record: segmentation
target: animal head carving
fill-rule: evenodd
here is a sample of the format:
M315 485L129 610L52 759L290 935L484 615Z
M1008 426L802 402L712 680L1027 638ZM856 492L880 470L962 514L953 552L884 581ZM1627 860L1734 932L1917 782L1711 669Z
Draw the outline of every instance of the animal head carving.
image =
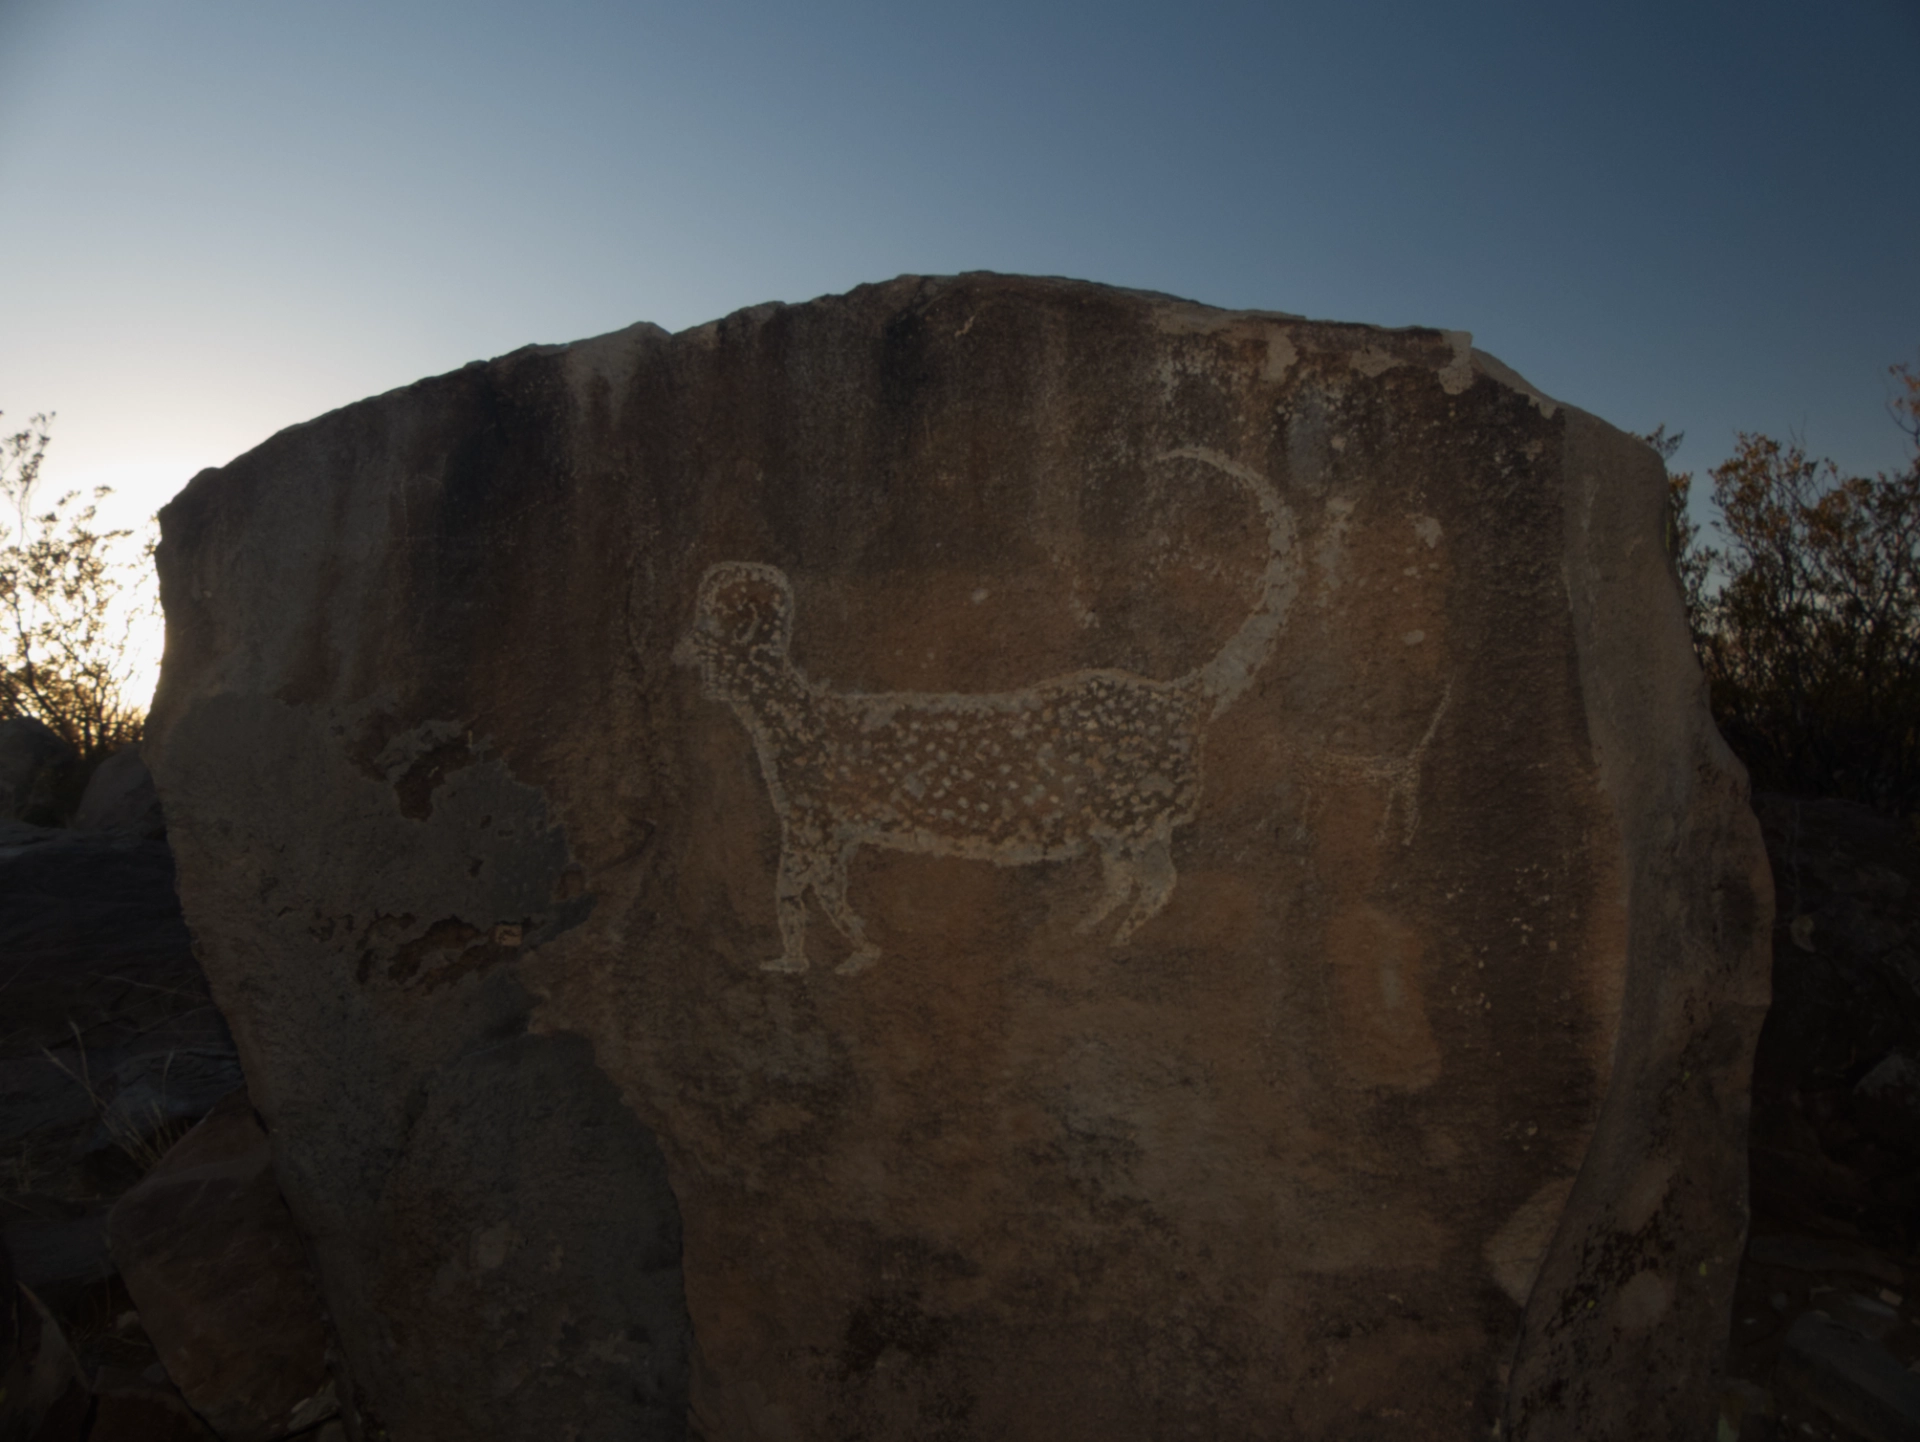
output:
M732 561L710 566L701 580L692 627L674 653L677 662L699 666L705 691L711 700L745 699L755 683L786 667L793 622L793 599L789 580L779 568L759 563Z

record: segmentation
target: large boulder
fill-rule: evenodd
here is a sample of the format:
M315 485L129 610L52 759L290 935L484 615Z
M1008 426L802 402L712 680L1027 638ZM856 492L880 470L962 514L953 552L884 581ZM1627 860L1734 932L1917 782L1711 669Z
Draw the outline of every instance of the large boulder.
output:
M1710 726L1662 533L1666 490L1658 458L1637 440L1541 395L1458 333L1316 323L1062 281L973 276L897 281L669 334L651 326L475 365L300 425L192 484L164 511L160 565L170 642L145 749L172 824L184 901L336 1321L360 1412L398 1439L703 1435L711 1439L1307 1437L1697 1438L1710 1429L1745 1205L1746 1081L1767 993L1768 874L1741 773Z

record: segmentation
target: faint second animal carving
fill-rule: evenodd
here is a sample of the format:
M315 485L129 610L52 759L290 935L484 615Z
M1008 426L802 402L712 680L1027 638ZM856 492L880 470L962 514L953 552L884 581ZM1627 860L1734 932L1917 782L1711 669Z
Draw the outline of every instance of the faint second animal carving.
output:
M706 697L729 703L752 737L782 836L775 897L783 954L763 964L768 970L804 972L808 892L854 949L839 971L861 972L879 958L847 896L848 860L861 844L1017 865L1074 857L1096 848L1104 868L1102 902L1080 925L1086 931L1126 905L1115 939L1121 943L1165 906L1177 879L1169 848L1173 829L1192 820L1201 794L1203 727L1247 688L1273 649L1297 589L1292 515L1264 476L1214 451L1190 446L1157 458L1200 461L1244 484L1262 513L1269 545L1254 609L1211 661L1165 682L1113 669L1082 669L1006 693L837 693L803 675L789 657L794 605L790 582L775 566L737 561L715 564L702 577L692 626L674 656L699 668Z
M1411 846L1420 822L1419 789L1426 756L1452 699L1452 681L1448 681L1420 739L1403 753L1385 755L1348 753L1327 749L1305 760L1305 769L1320 774L1347 772L1386 787L1385 803L1376 832L1376 840L1386 840L1396 805L1402 818L1401 841L1403 846Z

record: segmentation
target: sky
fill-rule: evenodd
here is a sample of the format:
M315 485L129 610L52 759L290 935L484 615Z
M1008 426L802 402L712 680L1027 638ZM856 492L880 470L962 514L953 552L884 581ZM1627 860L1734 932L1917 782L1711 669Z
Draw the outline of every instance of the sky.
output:
M765 300L800 301L899 274L988 270L1065 275L1314 318L1461 329L1544 391L1638 432L1662 423L1687 435L1675 465L1701 470L1727 456L1742 429L1794 437L1853 472L1898 469L1910 454L1886 410L1889 364L1920 361L1920 192L1911 184L1913 63L1920 54L1920 0L1609 3L1021 3L495 0L0 0L0 428L55 411L47 490L115 485L114 519L145 518L191 477L324 410L523 345L579 339L647 319L677 330Z

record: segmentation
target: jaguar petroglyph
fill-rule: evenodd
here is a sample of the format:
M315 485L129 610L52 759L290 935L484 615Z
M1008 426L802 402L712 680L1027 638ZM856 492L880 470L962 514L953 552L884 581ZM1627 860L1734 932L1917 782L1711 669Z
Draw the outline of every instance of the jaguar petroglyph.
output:
M794 596L787 576L775 566L734 560L710 566L700 584L692 626L674 653L676 661L698 667L707 699L729 703L752 738L782 836L774 897L783 953L762 965L772 971L805 972L808 893L853 948L840 973L864 971L880 956L847 898L848 861L862 844L1017 865L1072 858L1097 848L1104 876L1101 903L1079 926L1086 932L1126 905L1113 941L1122 943L1165 906L1178 880L1169 849L1174 829L1194 819L1201 792L1204 731L1208 722L1245 691L1272 652L1298 588L1294 520L1268 479L1216 451L1187 446L1155 459L1199 461L1240 482L1256 502L1270 543L1253 610L1213 659L1174 680L1158 680L1114 669L1082 669L1003 693L836 692L805 676L790 659Z

